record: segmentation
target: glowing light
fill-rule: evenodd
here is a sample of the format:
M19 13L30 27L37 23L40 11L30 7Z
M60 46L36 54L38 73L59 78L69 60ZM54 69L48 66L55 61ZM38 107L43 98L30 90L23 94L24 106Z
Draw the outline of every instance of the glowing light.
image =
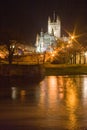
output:
M68 43L71 43L71 40L69 40Z
M52 57L54 57L54 54L52 54Z
M12 94L11 92L12 98L12 99L16 99L17 97L17 88L15 87L10 88L12 89Z
M87 56L87 52L85 52L84 55Z
M67 34L68 34L70 39L69 39L68 43L71 43L73 41L77 43L78 45L79 43L77 39L78 38L86 34L77 34L76 31L76 24L73 30L72 33L71 33L66 30L65 30Z
M83 97L86 98L87 98L87 77L84 77L83 82Z
M75 37L73 36L71 36L72 41Z
M15 45L13 45L12 48L15 48Z
M25 90L21 90L20 94L22 95L20 96L25 96L26 95L26 91Z

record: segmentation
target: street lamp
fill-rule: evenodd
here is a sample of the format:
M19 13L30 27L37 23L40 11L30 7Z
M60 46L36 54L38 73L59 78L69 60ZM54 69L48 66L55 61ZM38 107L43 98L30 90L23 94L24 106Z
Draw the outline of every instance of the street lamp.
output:
M72 41L75 37L73 36L71 36Z

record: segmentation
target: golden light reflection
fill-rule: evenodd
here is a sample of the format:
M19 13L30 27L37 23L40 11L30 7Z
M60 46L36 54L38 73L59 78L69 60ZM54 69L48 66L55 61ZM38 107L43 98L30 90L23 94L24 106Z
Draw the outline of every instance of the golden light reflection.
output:
M58 94L58 89L57 78L54 76L50 76L48 80L48 89L49 91L48 96L49 104L52 108L52 105L57 105L55 103L57 102Z
M72 111L76 110L74 109L77 108L78 102L77 98L78 99L77 95L78 96L77 88L77 84L75 84L75 80L74 82L72 78L69 78L66 83L67 93L66 92L66 97L67 101L66 99L67 102L66 102L70 109L72 109Z
M79 88L80 90L79 86L80 82L79 77L72 77L66 76L68 77L60 76L50 76L46 77L44 81L39 85L41 85L40 88L40 92L39 107L42 109L49 110L48 114L55 114L55 116L60 116L61 114L62 116L63 110L65 115L68 119L68 122L66 124L67 127L71 129L71 128L75 128L78 124L78 116L77 112L79 107L80 109L79 102L80 104L80 100L79 95L80 97ZM56 111L58 111L61 113L56 113ZM63 100L63 105L62 103ZM61 109L60 107L61 105Z
M87 98L87 79L86 75L83 79L83 96L86 100Z
M77 115L75 113L79 105L78 90L77 92L78 88L77 90L77 85L74 79L72 78L68 78L67 82L66 83L66 107L68 111L69 115L69 119L72 124L67 124L69 127L69 129L72 125L72 127L76 126L77 122Z
M15 87L10 88L12 89L11 95L12 99L16 99L17 97L17 88Z
M45 77L44 82L43 80L40 84L40 97L39 104L40 108L44 108L47 101L46 97L47 99L47 82L46 81L47 79Z
M76 127L77 123L77 116L73 113L72 112L69 116L70 123L68 123L68 128L70 128L71 129Z
M69 92L67 94L67 102L69 107L73 110L75 109L73 109L76 105L76 96L74 92L74 90L70 89L69 88Z
M20 93L22 103L23 102L25 101L26 91L27 90L21 90Z
M40 90L40 100L39 105L43 107L42 104L45 104L46 106L46 102L49 107L54 107L54 109L57 105L59 99L60 100L64 98L64 94L63 81L61 80L63 80L61 76L60 77L52 76L47 76L49 77L45 78L44 82L41 82L40 87L41 85Z

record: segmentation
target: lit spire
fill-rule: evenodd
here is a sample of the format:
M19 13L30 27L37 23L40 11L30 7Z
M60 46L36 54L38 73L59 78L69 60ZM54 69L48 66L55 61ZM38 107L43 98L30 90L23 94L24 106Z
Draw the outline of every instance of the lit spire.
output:
M55 21L55 12L54 10L53 17L53 21Z
M50 17L48 17L48 21L50 24L51 20Z
M57 16L57 20L60 20L59 16Z
M39 40L39 34L37 34L36 39L36 45L34 46L38 46Z
M43 28L41 28L41 37L43 37Z

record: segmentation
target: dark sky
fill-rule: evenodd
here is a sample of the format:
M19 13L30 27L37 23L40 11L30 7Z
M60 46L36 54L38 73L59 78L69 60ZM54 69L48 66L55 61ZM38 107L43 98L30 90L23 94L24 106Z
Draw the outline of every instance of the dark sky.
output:
M2 36L6 36L4 35L9 34L9 36L20 39L22 39L29 42L34 42L36 34L40 32L40 31L42 27L44 31L47 31L47 24L48 16L51 16L51 18L54 11L55 11L58 16L59 16L61 20L62 30L62 34L64 30L72 31L75 25L77 28L78 32L85 33L87 32L87 4L86 0L0 0L0 39Z

